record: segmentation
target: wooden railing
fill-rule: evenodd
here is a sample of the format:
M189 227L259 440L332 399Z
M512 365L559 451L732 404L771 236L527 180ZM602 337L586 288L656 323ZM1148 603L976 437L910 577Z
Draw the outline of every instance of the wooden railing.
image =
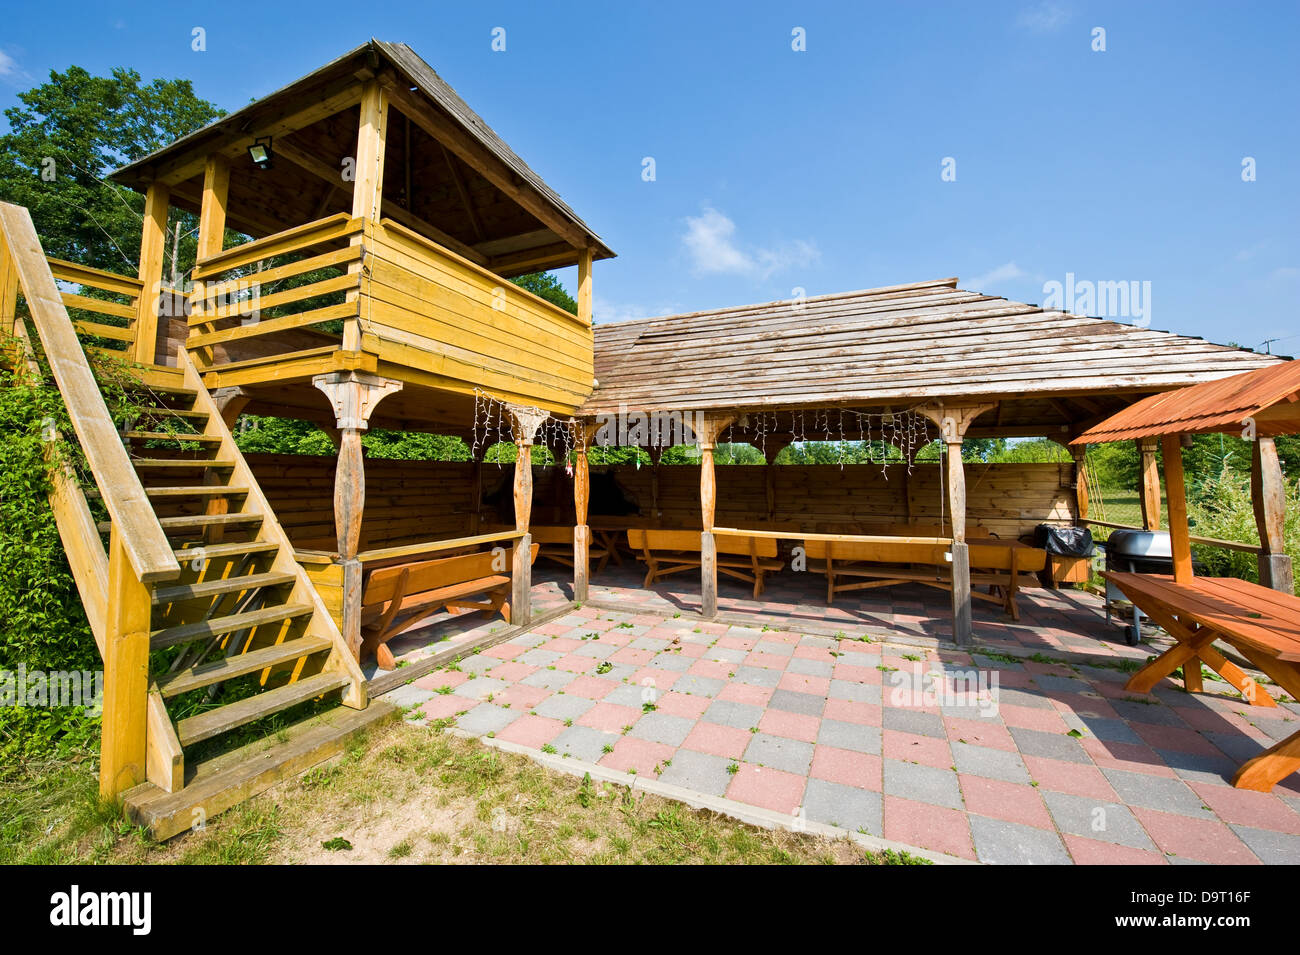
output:
M187 345L201 367L261 356L302 350L298 341L283 334L358 316L362 274L360 266L363 250L358 238L364 223L343 213L250 242L202 259L195 267ZM257 346L254 353L241 352L240 347L252 343Z
M37 376L42 372L26 324L30 319L112 523L106 555L84 493L68 469L55 469L50 500L105 666L100 773L100 792L111 796L146 778L149 740L147 724L158 717L149 701L148 668L151 603L149 584L179 578L181 569L119 435L68 311L26 208L0 202L0 329L18 337L20 354L14 356L18 372ZM16 309L19 289L26 303L26 316ZM66 275L91 276L59 267Z
M1191 543L1203 546L1231 550L1259 555L1264 552L1260 545L1214 538L1190 536L1189 539ZM1084 519L1079 523L1115 530L1146 530L1137 526L1092 519Z
M143 284L140 280L54 258L47 258L49 269L55 281L77 284L79 292L61 291L60 296L72 319L74 327L79 334L97 341L85 344L88 350L129 360L136 358L137 325ZM113 297L104 298L83 294L86 290L99 291Z

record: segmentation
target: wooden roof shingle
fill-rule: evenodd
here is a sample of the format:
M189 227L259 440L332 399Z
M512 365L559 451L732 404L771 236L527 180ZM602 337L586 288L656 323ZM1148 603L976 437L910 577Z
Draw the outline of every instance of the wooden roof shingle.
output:
M1062 312L959 289L955 278L807 298L800 302L787 300L595 326L595 368L598 387L580 411L587 416L629 410L726 410L918 403L937 398L989 398L1163 391L1274 364L1281 359L1186 336Z

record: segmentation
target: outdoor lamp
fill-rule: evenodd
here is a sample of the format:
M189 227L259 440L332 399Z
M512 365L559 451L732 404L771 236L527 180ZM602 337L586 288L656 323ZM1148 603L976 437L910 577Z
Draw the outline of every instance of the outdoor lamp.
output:
M248 152L255 166L260 169L267 169L272 166L273 154L271 136L255 138L254 143L248 148Z

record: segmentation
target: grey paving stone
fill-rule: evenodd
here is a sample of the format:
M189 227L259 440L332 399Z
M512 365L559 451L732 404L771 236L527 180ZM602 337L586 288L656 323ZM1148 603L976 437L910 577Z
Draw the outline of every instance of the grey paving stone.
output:
M604 754L604 746L614 746L619 738L618 734L602 731L592 728L580 726L573 726L564 730L553 742L558 752L586 762L597 762Z
M957 774L949 770L889 759L884 759L883 764L884 794L949 808L958 809L963 808Z
M1285 833L1239 825L1229 826L1265 864L1300 865L1300 835Z
M858 724L823 718L819 726L818 743L841 749L880 756L882 743L881 731L879 727Z
M668 642L662 639L646 637L642 636L632 641L629 645L632 649L645 650L655 653L659 653L667 650Z
M972 652L972 660L976 666L985 669L999 669L1009 671L1024 671L1024 666L1020 663L1009 663L983 655L977 652Z
M801 775L807 775L810 768L814 748L812 744L776 736L761 732L754 735L745 751L744 758L746 762Z
M568 671L540 669L519 680L521 684L530 686L556 690L562 689L577 678L578 674Z
M1203 736L1210 742L1225 753L1228 758L1239 765L1249 759L1260 754L1263 748L1260 743L1246 736L1233 727L1231 730L1222 733L1214 732L1202 732Z
M527 633L516 637L507 642L511 645L534 648L549 641L552 638L543 634L531 633Z
M1030 780L1028 772L1020 756L1016 753L967 743L953 742L951 746L955 766L960 773L1016 783L1028 784Z
M670 764L658 778L662 781L697 791L718 796L724 795L732 778L731 774L727 771L731 761L725 758L683 749L679 749L672 757Z
M695 724L693 720L652 711L644 715L636 721L630 736L676 747L681 745Z
M917 710L886 706L883 711L883 725L885 729L942 739L947 737L941 717L935 714Z
M790 644L778 641L764 640L760 640L758 644L754 647L754 652L764 653L781 656L792 657L794 652L794 646Z
M992 864L1027 865L1070 865L1072 861L1061 839L1055 832L972 814L969 818L976 854L981 862Z
M1091 760L1078 740L1063 733L1053 733L1017 727L1008 727L1019 751L1024 755L1057 759L1077 763L1090 764Z
M1181 780L1122 770L1105 768L1101 770L1126 805L1153 809L1198 818L1215 819L1214 813L1204 808L1201 798Z
M878 793L811 777L807 784L803 799L804 816L811 821L834 825L852 832L864 831L869 834L879 837L883 835L882 814L882 796Z
M470 654L459 661L458 666L462 672L475 675L482 675L491 669L500 665L504 662L498 658L481 654Z
M1084 681L1073 677L1069 677L1045 674L1036 674L1033 678L1035 683L1042 689L1046 691L1068 693L1084 693L1091 690L1090 685Z
M695 663L694 659L672 652L665 652L657 655L648 665L652 668L683 673Z
M838 645L838 641L833 638L806 634L800 636L798 645L802 647L808 647L820 649L833 650L837 649Z
M1009 705L1040 709L1055 709L1050 699L1040 693L1019 688L999 686L998 695L998 701L1000 705Z
M383 700L404 709L419 705L434 697L434 692L410 684L400 686L382 696Z
M704 713L702 719L707 722L742 729L749 729L757 726L763 715L763 707L726 700L715 700Z
M767 688L775 688L779 683L781 676L781 671L753 666L738 666L735 671L734 680L739 683Z
M575 720L584 714L595 705L595 701L580 696L569 694L556 693L540 702L533 710L537 715L559 720Z
M833 675L834 664L826 661L794 657L787 666L787 672L822 678L829 678Z
M997 716L995 705L991 703L983 705L947 705L941 702L940 709L943 716L956 719L977 720L990 720L1000 722Z
M1156 751L1166 765L1173 769L1179 777L1193 781L1229 785L1239 765L1225 756L1186 753L1171 750L1157 749Z
M487 677L478 677L466 681L455 688L453 692L457 695L477 700L486 700L489 695L496 696L512 686L508 682Z
M880 705L882 698L882 686L875 684L862 683L832 678L828 694L829 698Z
M1129 722L1174 726L1185 726L1184 722L1177 714L1173 708L1160 703L1135 702L1121 699L1110 701L1111 705L1122 719Z
M479 736L499 732L509 725L522 714L491 703L482 703L456 719L457 728Z
M647 701L647 690L653 691L649 695L655 699L666 690L656 685L644 685L637 683L625 683L618 686L604 697L602 701L618 705L639 708Z
M673 692L713 698L725 688L726 682L721 679L705 677L689 673L684 675L675 682L671 688Z
M564 654L542 648L535 648L515 658L520 662L531 666L544 667L552 666L565 655Z
M1043 791L1042 795L1050 813L1061 831L1108 843L1144 849L1156 848L1131 812L1124 806L1090 798L1048 791Z
M580 647L573 651L575 655L603 660L619 648L611 644L604 643L599 641L586 641Z
M825 706L825 699L815 695L787 690L777 689L772 694L768 703L768 708L813 716L820 716Z
M714 646L708 649L703 656L702 659L713 661L741 664L749 654L745 651L732 648Z
M1106 718L1075 714L1063 714L1063 716L1073 716L1082 726L1085 731L1098 739L1109 742L1135 743L1139 744L1143 743L1141 737L1130 728L1122 719ZM1067 718L1067 726L1071 722Z

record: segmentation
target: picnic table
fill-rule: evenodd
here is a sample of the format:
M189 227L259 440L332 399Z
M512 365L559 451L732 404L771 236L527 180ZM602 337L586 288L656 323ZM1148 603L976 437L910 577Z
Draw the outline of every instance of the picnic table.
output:
M1149 692L1160 680L1182 667L1185 688L1190 692L1202 691L1202 662L1218 673L1253 706L1277 707L1273 697L1256 681L1212 646L1220 639L1295 699L1300 699L1300 597L1235 578L1194 577L1181 583L1172 576L1113 572L1103 575L1178 642L1132 676L1125 688L1135 692ZM1231 781L1235 787L1266 792L1284 778L1300 769L1300 730L1241 765Z

